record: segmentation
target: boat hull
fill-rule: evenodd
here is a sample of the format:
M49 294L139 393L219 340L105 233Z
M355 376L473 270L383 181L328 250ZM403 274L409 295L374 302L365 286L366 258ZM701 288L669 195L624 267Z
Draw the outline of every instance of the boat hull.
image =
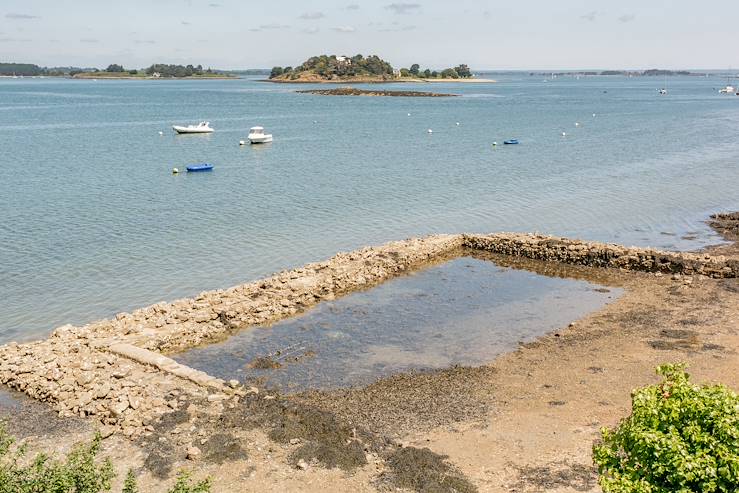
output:
M200 165L187 166L186 168L187 172L201 172L212 171L214 167L213 165L207 164L202 164Z
M270 143L274 140L273 139L272 135L266 135L262 136L248 137L249 140L251 144L261 144Z
M210 128L201 128L187 127L173 126L174 131L179 134L206 134L214 132L214 129Z

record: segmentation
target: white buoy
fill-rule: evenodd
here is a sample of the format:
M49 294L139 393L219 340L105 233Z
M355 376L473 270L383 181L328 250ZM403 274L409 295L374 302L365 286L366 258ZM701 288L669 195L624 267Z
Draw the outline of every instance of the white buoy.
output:
M579 121L578 123L577 121L575 124L576 127L579 127L580 125Z
M433 132L433 130L432 129L428 129L427 133L428 132L430 134L434 133Z
M161 136L164 134L162 133L164 132L160 131L157 133Z
M245 145L245 141L244 140L240 140L239 143L240 146L244 146Z
M456 126L459 126L461 124L458 122L456 122Z
M596 113L594 113L591 115L595 118L596 117Z
M409 113L406 115L410 117L411 115L411 113Z
M178 168L174 167L172 170L173 175L174 174L178 174L179 172Z
M316 124L319 122L316 120L314 120L313 123Z
M497 142L493 142L493 147L495 147L499 144Z
M562 135L564 137L566 137L567 133L566 135L566 132L562 132L561 136Z

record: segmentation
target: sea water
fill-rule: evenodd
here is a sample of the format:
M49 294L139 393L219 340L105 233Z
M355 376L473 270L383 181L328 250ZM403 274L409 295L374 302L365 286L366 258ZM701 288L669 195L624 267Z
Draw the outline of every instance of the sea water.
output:
M0 87L0 341L34 339L65 323L80 324L153 303L237 284L360 246L431 233L515 231L533 231L662 248L695 249L717 240L702 222L711 211L737 208L739 97L717 95L725 81L718 78L670 77L668 96L659 96L662 78L562 77L544 83L541 76L501 75L497 84L442 84L387 85L382 88L460 93L456 98L329 97L294 93L309 86L276 85L252 80L124 81L45 79L3 79ZM208 120L217 131L210 135L176 136L170 126ZM239 147L249 128L258 124L274 135L274 144ZM206 162L215 165L213 172L172 175L171 168ZM520 140L517 146L502 146L504 139Z

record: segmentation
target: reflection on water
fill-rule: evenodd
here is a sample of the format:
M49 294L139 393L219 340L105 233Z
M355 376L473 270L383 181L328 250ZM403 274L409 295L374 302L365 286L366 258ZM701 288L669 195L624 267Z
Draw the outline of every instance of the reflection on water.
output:
M603 305L620 294L620 289L604 288L586 281L539 275L530 271L505 268L479 258L463 257L389 282L367 291L353 294L332 302L323 303L303 315L266 327L247 330L222 343L193 350L175 357L180 362L225 379L256 380L286 391L368 384L379 377L412 369L444 368L454 364L477 365L491 361L495 356L570 322Z

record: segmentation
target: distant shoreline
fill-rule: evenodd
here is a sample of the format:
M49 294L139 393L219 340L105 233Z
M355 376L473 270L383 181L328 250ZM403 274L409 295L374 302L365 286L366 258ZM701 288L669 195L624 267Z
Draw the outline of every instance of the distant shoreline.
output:
M352 78L350 79L329 80L313 79L309 80L305 79L287 80L289 79L261 79L260 82L267 82L281 84L392 84L397 83L401 84L408 83L498 83L493 79L463 78L455 79L447 78L449 79L431 78L428 79L422 78L389 79L385 80L370 78Z
M99 80L219 80L232 79L236 80L241 78L236 76L223 75L201 76L173 77L156 77L148 76L144 77L132 75L125 76L97 75L92 73L90 74L79 74L72 76L66 76L65 78L73 79L88 80L92 79Z

